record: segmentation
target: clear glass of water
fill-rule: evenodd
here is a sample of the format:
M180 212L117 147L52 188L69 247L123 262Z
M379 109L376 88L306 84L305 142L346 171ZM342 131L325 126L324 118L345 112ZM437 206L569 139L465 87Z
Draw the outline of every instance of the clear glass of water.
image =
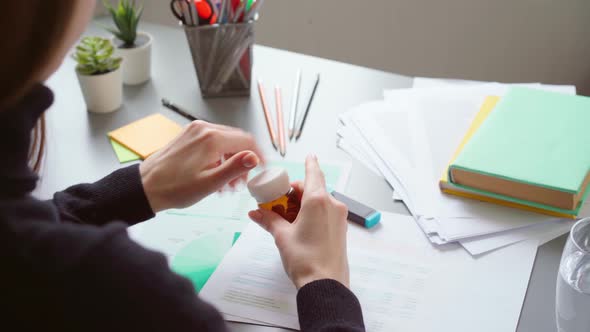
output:
M556 295L556 315L558 331L563 332L586 332L590 331L590 218L586 218L577 222L572 228L563 252L557 278Z

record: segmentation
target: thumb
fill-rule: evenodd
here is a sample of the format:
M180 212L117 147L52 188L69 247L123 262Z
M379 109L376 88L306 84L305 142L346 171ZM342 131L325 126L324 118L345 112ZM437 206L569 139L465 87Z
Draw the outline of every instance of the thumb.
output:
M251 220L255 222L264 229L269 232L272 236L276 238L276 234L280 232L287 227L291 225L289 222L273 211L269 211L262 209L251 211L248 214Z
M235 154L220 165L211 170L210 177L217 187L221 187L232 180L237 178L246 173L257 166L260 160L254 152L250 151L242 151Z

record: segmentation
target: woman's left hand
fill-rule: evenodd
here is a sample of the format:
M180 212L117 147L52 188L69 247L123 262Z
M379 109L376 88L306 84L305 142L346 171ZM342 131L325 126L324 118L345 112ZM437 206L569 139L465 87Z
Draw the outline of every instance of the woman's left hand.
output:
M140 172L145 192L152 209L156 213L165 209L186 207L194 204L212 193L220 190L227 184L234 186L239 182L247 179L248 172L264 160L261 151L251 135L239 129L200 121L194 121L186 127L180 135L165 147L145 160L140 166Z

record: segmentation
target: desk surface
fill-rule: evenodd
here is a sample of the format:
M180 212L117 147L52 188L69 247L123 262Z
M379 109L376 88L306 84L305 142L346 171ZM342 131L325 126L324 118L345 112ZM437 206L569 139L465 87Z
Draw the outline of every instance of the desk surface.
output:
M203 100L200 95L188 47L182 30L145 23L142 28L154 36L152 79L146 84L124 88L124 106L115 113L103 115L87 113L77 80L72 59L67 59L48 83L55 93L55 103L48 113L48 149L43 178L36 195L49 198L53 192L77 183L95 181L120 166L106 137L106 132L153 113L160 112L180 123L189 123L184 118L160 106L160 99L164 97L212 121L240 127L254 134L269 158L281 157L272 148L254 85L251 98L238 98ZM300 160L310 153L315 153L322 160L350 161L349 157L336 147L337 115L360 103L381 98L383 89L411 87L412 78L260 46L254 48L254 77L263 79L269 94L276 83L283 88L285 107L289 105L297 67L303 70L302 96L312 85L314 72L321 73L321 83L300 142L287 146L287 159ZM518 328L519 332L555 331L554 312L555 278L564 241L564 236L543 246L539 250ZM385 181L354 160L351 175L346 192L353 198L361 198L373 207L390 212L407 213L404 205L391 201L391 190ZM278 329L230 323L232 331L283 331ZM87 35L107 35L94 23L87 31Z

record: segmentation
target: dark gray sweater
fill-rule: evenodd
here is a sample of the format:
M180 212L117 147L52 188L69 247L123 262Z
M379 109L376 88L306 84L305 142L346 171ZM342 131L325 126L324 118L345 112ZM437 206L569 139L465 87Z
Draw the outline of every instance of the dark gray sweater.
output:
M129 239L125 227L154 217L145 195L137 165L121 169L92 184L80 184L55 194L52 201L40 201L29 195L36 185L37 177L26 164L31 131L40 116L53 102L53 94L46 87L38 85L14 107L0 111L0 251L2 255L2 268L0 274L0 298L2 317L1 325L16 330L97 331L227 331L221 316L213 307L199 299L189 281L171 271L163 255L145 249ZM359 303L353 293L335 280L320 280L307 285L300 290L297 296L300 323L303 331L364 331L363 319Z

